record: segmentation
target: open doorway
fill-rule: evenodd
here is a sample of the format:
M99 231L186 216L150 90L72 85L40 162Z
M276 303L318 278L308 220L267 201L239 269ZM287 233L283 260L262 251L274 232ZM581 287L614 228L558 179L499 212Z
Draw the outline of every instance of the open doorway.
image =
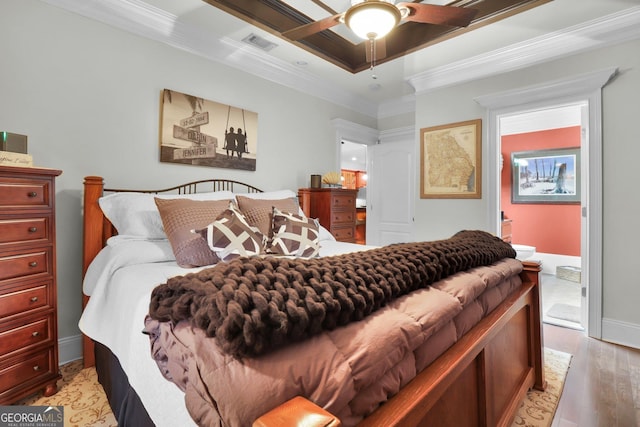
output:
M582 181L582 198L584 203L581 207L581 257L582 261L581 282L588 284L588 288L582 288L582 317L585 321L585 330L588 336L599 339L602 337L602 324L603 320L602 305L603 288L602 283L602 222L603 208L602 183L602 88L617 75L618 71L616 67L609 68L526 87L475 97L475 101L487 109L487 145L488 159L487 188L491 189L487 195L489 217L494 219L494 231L499 232L501 224L500 217L500 172L499 165L500 153L499 149L500 143L499 117L509 114L547 108L553 105L569 104L586 100L587 106L584 110L582 123L586 125L586 138L581 150L582 171L585 177Z
M503 237L511 242L518 253L518 259L535 259L542 262L542 313L544 322L574 329L584 329L582 290L583 285L581 272L583 263L581 252L582 229L581 212L582 193L581 182L589 178L582 173L580 150L589 142L585 140L588 135L584 112L588 110L587 102L583 101L533 110L514 112L499 116L500 190L500 205Z
M354 190L357 190L356 201L356 210L355 243L362 244L366 244L367 240L366 235L367 211L367 198L366 191L368 178L367 169L367 145L348 141L342 139L340 148L341 157L340 164L342 184L342 188Z

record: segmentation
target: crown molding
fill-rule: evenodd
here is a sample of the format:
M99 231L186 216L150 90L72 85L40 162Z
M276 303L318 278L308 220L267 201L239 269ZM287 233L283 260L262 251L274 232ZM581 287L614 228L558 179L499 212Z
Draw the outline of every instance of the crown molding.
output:
M418 94L457 84L504 73L549 61L557 58L640 38L640 5L559 31L551 33L489 52L420 73L408 78L408 82Z
M378 111L377 118L379 119L396 116L408 113L415 113L415 108L416 98L415 94L413 94L381 102L378 106Z
M377 118L377 105L366 99L337 87L322 79L285 61L275 58L245 44L228 38L221 38L220 35L200 27L194 28L179 21L178 17L139 0L41 0L46 3L140 36L161 42L174 47L276 83L317 97L374 118Z
M413 126L406 126L404 127L387 130L380 131L380 143L388 143L393 142L404 141L408 140L413 141L415 137L416 132L416 128Z
M339 118L334 118L330 122L336 132L337 142L344 140L346 141L368 145L376 144L378 142L379 134L378 130Z
M139 0L40 0L46 3L146 38L152 39L292 89L297 90L377 119L415 112L415 95L405 96L376 104L354 93L340 89L315 75L244 44L215 34L202 28L193 28L179 21L178 17ZM406 80L414 89L416 95L441 88L523 68L565 56L630 40L640 38L640 5L566 29L413 75Z
M618 67L610 67L604 69L586 73L568 78L559 79L542 84L534 85L498 93L479 96L474 99L478 104L488 109L496 109L511 107L517 105L531 104L544 101L552 97L555 99L565 98L598 90L603 87L618 74Z

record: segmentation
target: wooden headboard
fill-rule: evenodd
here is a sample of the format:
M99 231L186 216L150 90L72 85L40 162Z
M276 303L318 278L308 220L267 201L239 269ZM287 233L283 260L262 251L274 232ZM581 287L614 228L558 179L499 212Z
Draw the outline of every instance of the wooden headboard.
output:
M117 232L111 223L104 215L97 201L106 193L131 192L157 194L191 194L216 191L229 191L237 193L258 193L263 191L249 184L227 179L212 179L195 181L173 187L155 190L115 189L104 188L104 178L98 176L87 176L84 180L83 213L83 279L90 264L104 246L109 238L117 234ZM85 367L94 366L93 340L83 336L83 343L84 363ZM82 294L82 304L83 310L89 300L89 296Z

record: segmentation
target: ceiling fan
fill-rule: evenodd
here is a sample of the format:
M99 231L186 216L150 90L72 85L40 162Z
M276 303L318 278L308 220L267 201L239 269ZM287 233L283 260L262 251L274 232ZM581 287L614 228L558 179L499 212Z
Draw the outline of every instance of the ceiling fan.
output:
M395 5L393 0L354 0L351 7L344 12L285 31L281 35L293 41L302 39L342 23L348 26L357 36L367 41L379 40L386 35L402 21L461 27L468 26L478 11L474 9L458 7L437 5L412 2L400 2Z

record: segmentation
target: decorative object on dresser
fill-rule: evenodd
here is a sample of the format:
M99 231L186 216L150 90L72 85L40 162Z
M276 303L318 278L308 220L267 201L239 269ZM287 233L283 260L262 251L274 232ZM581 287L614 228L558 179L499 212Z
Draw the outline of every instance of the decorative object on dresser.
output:
M58 365L55 224L55 177L61 174L61 170L0 166L0 405L12 403L43 388L45 397L57 392L56 382L60 377Z
M322 183L328 186L329 187L334 187L341 188L342 186L342 179L341 175L337 172L333 171L327 173L322 176Z
M4 151L16 153L27 154L28 152L27 148L28 140L27 136L9 132L3 131L0 134L0 151Z
M307 217L312 218L317 218L322 226L328 229L338 241L349 242L355 242L356 208L356 200L357 190L350 190L338 188L302 188L298 190L298 196L301 208Z
M33 164L32 156L27 153L27 136L3 131L0 134L0 165L11 166L31 167Z

